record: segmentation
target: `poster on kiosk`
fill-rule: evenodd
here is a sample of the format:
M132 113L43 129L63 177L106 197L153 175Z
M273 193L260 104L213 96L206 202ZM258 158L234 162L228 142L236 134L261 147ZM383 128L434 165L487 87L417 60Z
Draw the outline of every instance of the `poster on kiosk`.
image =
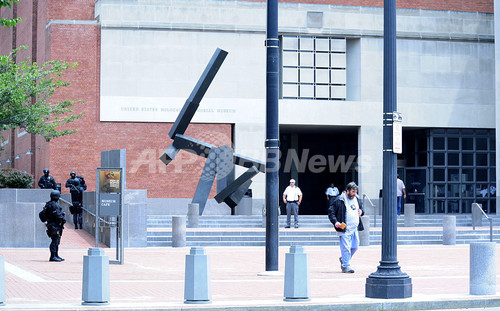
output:
M99 175L99 183L98 187L99 193L99 217L110 216L120 216L121 195L122 189L121 169L105 169L102 168L98 169Z

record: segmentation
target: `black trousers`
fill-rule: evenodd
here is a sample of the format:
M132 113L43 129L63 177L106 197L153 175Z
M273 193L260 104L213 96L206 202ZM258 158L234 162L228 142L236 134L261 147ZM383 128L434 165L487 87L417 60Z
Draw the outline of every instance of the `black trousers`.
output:
M78 213L74 213L73 216L73 223L76 229L77 228L79 223L81 229L82 227L83 221L82 212Z
M63 229L61 226L54 225L52 224L48 224L47 227L47 232L50 238L51 238L51 242L49 248L50 252L53 253L51 252L57 253L61 238Z

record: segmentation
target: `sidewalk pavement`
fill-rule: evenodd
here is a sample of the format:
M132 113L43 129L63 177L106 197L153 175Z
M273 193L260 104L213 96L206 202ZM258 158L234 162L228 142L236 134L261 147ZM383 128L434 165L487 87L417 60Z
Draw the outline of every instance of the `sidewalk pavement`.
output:
M283 302L285 254L289 252L289 247L279 247L279 273L264 276L260 274L265 271L265 247L205 247L205 253L210 257L211 288L212 296L211 303L202 305L184 304L184 271L186 255L190 253L190 248L125 248L123 265L110 264L110 304L101 306L82 305L82 286L83 256L87 255L88 248L93 248L95 243L92 237L82 230L74 230L69 224L63 234L59 254L67 260L60 263L48 261L49 249L31 249L18 248L0 249L0 254L5 260L5 283L6 301L0 310L185 310L198 310L205 308L212 310L423 310L464 308L500 307L500 297L496 295L486 296L469 296L469 245L444 246L440 245L406 245L398 247L398 258L401 270L411 276L413 288L412 297L404 299L371 299L365 297L366 277L377 270L381 254L381 246L362 246L351 261L356 272L352 274L341 274L339 261L340 251L338 246L315 247L303 247L309 259L310 301L302 302ZM105 252L111 260L117 258L115 249L106 248ZM497 290L500 285L500 280L497 274ZM497 267L500 262L500 256L497 256Z

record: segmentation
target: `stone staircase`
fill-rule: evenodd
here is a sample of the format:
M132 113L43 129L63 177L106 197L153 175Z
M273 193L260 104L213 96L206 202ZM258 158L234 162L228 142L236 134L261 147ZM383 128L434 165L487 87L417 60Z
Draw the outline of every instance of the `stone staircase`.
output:
M199 228L186 228L186 246L265 246L265 229L262 216L235 216L203 216L199 218ZM300 215L300 229L284 229L287 216L280 216L279 245L283 246L298 245L309 246L338 245L338 237L326 215L314 216ZM398 245L442 244L442 215L415 215L415 227L404 227L404 216L398 217ZM147 242L148 247L171 247L172 235L172 216L156 215L148 215L147 220L148 229ZM482 226L473 231L471 215L456 215L457 232L456 239L457 244L464 244L476 241L490 241L489 221L483 218ZM381 245L381 216L370 215L370 245ZM493 241L500 242L500 216L492 215L493 221Z

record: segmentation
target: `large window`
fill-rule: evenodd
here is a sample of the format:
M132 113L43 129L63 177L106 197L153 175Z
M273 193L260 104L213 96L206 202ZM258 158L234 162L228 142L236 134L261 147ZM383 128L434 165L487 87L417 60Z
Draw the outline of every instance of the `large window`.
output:
M495 141L494 130L450 129L432 129L429 136L429 154L428 158L430 174L430 205L432 213L470 213L472 203L480 203L486 213L496 213L495 198L496 194L495 155Z
M282 58L282 69L281 73L282 87L282 98L287 99L308 99L331 100L346 100L346 38L340 38L321 37L303 36L281 36Z

